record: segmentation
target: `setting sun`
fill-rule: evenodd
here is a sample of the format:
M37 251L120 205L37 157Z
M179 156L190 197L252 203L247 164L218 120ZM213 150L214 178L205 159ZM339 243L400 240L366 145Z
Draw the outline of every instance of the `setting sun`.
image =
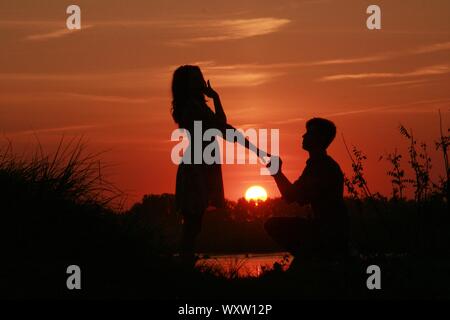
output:
M267 198L267 193L265 189L263 187L259 186L253 186L248 189L247 190L245 194L245 199L248 201L252 200L257 201L265 201Z

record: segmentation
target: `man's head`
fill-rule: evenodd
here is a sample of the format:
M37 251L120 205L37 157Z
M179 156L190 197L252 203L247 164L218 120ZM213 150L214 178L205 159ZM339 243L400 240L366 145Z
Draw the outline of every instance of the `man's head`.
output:
M313 118L308 120L306 124L306 132L303 136L303 141L302 146L304 150L311 151L325 151L334 139L336 135L336 127L333 122L329 120L321 118Z

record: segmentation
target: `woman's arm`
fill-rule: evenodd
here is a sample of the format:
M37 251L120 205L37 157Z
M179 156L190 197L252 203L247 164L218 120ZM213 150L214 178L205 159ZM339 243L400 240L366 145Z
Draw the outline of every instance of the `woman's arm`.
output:
M216 116L219 120L220 121L224 123L227 123L227 118L222 106L219 95L217 95L217 96L213 98L215 111Z
M207 85L204 92L206 96L213 99L215 111L215 114L218 120L223 123L227 123L227 119L218 93L211 87L210 82L208 79L207 84Z
M260 157L263 162L267 160L263 158L266 157L270 157L270 154L260 149L246 138L246 136L242 134L242 133L232 126L228 124L226 124L226 129L230 129L233 130L233 139L228 139L228 137L225 133L224 137L227 141L235 143L239 143L245 147L246 148L256 153L258 157Z

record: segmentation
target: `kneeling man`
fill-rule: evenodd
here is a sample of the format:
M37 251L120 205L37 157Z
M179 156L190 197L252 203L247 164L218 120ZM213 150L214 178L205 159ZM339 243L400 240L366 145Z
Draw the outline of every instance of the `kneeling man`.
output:
M301 175L294 183L290 182L282 172L282 163L280 158L279 169L273 176L283 198L288 202L296 202L302 205L311 205L313 213L312 220L298 217L272 217L265 223L265 228L271 237L296 257L308 258L315 257L326 257L343 256L347 253L348 231L348 216L343 197L344 177L339 165L327 154L327 149L336 136L336 128L333 122L320 118L314 118L306 122L306 132L303 136L302 148L309 153L309 158ZM270 163L266 166L270 168Z

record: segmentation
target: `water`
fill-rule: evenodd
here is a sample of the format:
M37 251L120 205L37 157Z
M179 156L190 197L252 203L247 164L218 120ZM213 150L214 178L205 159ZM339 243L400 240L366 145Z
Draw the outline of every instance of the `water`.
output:
M212 272L218 275L224 276L228 278L241 277L258 277L266 270L271 270L276 262L281 263L284 270L288 268L292 260L292 256L286 252L277 252L275 253L268 253L258 254L254 253L242 254L220 255L211 255L199 254L200 258L196 263L196 267L201 270Z

